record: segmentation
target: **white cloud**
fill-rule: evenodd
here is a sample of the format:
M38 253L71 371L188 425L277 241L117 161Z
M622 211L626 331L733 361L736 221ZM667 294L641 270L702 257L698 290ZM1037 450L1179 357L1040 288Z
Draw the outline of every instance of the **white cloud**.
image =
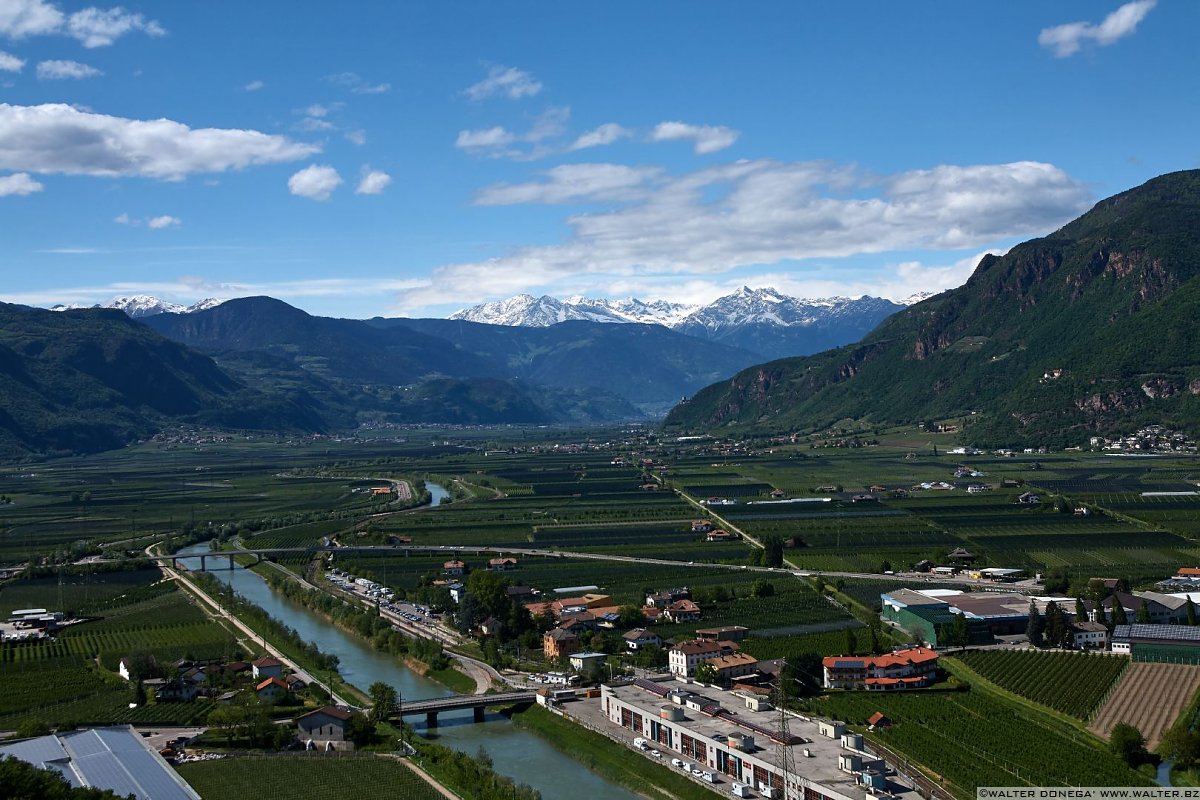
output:
M372 94L381 94L390 91L391 87L390 83L371 84L360 76L353 72L344 72L325 77L328 81L348 88L352 93L361 95Z
M529 73L513 67L495 66L489 70L488 77L467 88L464 92L470 99L478 101L496 95L502 95L514 100L537 95L544 86Z
M707 154L717 152L730 146L739 138L740 132L723 126L693 125L676 121L669 121L658 124L650 134L651 141L691 140L694 145L694 151L698 154Z
M558 203L633 199L642 195L646 184L660 176L663 171L655 167L631 167L623 165L601 163L560 165L544 172L545 180L521 184L499 184L484 188L477 195L474 201L476 205L507 205L527 203Z
M26 62L24 60L4 51L0 51L0 71L13 72L20 72L23 68Z
M59 303L90 305L107 302L115 296L145 294L176 302L190 303L204 297L234 298L266 295L293 302L304 298L359 297L371 298L387 292L401 292L424 284L424 280L380 278L367 276L305 279L294 281L260 282L237 280L216 280L194 276L181 276L173 279L139 282L124 282L68 287L56 286L46 289L7 293L0 287L0 301L30 305L48 306ZM104 252L90 248L64 248L53 252L64 254L92 254Z
M414 308L507 294L586 275L605 276L611 281L658 275L682 279L760 266L826 258L918 250L952 251L991 246L1019 236L1046 233L1084 210L1092 201L1087 187L1057 167L1038 162L960 166L947 165L884 176L865 174L854 168L821 162L782 162L758 160L714 166L669 179L656 179L630 191L636 199L614 210L569 216L572 233L562 244L526 247L487 261L447 265L434 271L429 287L410 291L400 302ZM567 192L551 179L522 187L492 187L489 201L547 201L556 191Z
M294 126L295 130L303 132L319 132L333 130L337 127L328 120L316 117L305 117Z
M326 117L332 110L333 108L318 104L312 104L300 112L307 116L321 118Z
M37 78L44 80L69 79L83 79L98 76L103 74L99 69L82 63L70 60L48 60L37 63Z
M213 173L256 165L295 161L319 152L319 147L252 130L205 128L192 128L169 119L136 120L88 112L65 104L22 106L0 103L0 168L42 173L59 173L108 177L135 176L177 181L192 173Z
M630 137L632 132L616 123L606 123L581 135L567 148L572 151L610 144L620 139Z
M137 225L140 221L131 218L127 212L123 212L113 219L115 223L123 225Z
M542 157L553 151L545 142L562 135L570 115L570 107L549 107L534 120L529 130L523 133L516 133L499 126L483 129L460 131L455 142L456 147L474 155L517 160L531 160ZM517 145L532 145L525 148Z
M365 145L367 141L367 136L365 131L360 129L346 132L344 135L347 140L356 145L361 146Z
M387 186L391 184L392 180L391 176L384 172L376 170L369 170L364 172L355 190L355 194L360 194L377 195L382 193Z
M169 215L161 215L149 219L145 222L148 228L157 230L180 225L182 224L182 220L176 217Z
M111 45L119 38L131 32L139 31L155 37L165 35L166 31L158 22L146 19L142 14L129 12L121 7L106 9L89 7L68 15L61 11L58 6L45 0L1 0L0 5L0 35L13 40L42 35L65 35L76 39L89 49Z
M132 31L140 31L154 37L163 36L166 32L158 22L145 19L143 15L138 13L131 13L120 7L104 10L91 7L72 14L67 18L66 33L80 41L87 49L111 45L118 38Z
M248 83L243 87L245 92L255 92L265 88L265 83L261 80L255 80Z
M320 201L328 200L334 191L343 181L335 169L329 166L321 165L311 165L292 175L288 181L289 191L294 195Z
M43 35L60 32L65 22L65 16L57 7L42 0L4 0L0 5L0 35L13 39L20 39L30 36Z
M1106 46L1134 33L1139 23L1155 7L1157 0L1134 0L1123 5L1106 16L1099 25L1084 21L1068 23L1044 29L1039 33L1038 44L1052 50L1055 56L1061 58L1070 56L1079 51L1085 42L1093 42L1098 46Z
M27 173L21 172L0 177L0 197L13 196L11 195L24 196L41 191L45 188L41 183L35 180Z
M470 151L504 147L516 141L516 136L499 125L488 129L472 130L463 130L459 132L455 142L457 148Z

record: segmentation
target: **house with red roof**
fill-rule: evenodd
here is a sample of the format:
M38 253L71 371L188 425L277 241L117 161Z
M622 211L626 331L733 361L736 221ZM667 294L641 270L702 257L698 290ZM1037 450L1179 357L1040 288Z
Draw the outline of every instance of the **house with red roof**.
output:
M937 679L938 654L928 648L914 647L874 657L838 656L823 658L824 688L855 689L873 691L889 691L925 687Z

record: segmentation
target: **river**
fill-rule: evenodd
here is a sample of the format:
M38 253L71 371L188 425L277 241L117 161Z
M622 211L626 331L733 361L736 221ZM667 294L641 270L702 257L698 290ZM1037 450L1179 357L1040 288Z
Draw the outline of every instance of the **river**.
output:
M443 500L450 497L449 492L439 484L425 481L423 486L430 495L430 505L434 507L438 506Z
M536 735L516 727L502 714L488 711L484 723L474 723L472 711L441 713L434 738L442 744L473 755L482 747L492 757L496 771L538 789L546 800L573 797L596 798L600 800L635 800L638 796L602 778L552 747ZM419 676L388 655L377 652L362 640L334 626L321 616L275 593L259 575L236 564L232 570L227 568L227 560L208 555L211 574L233 587L235 591L296 631L305 639L315 643L321 650L339 656L340 674L348 681L364 691L375 681L382 681L396 688L404 701L427 699L452 694L445 687ZM180 550L180 556L196 553L210 554L206 542ZM200 570L200 560L183 558L182 563L192 570ZM415 729L422 734L428 733L421 717Z

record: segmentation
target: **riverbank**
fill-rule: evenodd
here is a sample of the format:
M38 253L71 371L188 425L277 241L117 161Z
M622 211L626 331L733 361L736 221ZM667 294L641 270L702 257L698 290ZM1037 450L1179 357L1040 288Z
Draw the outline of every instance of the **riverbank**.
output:
M455 664L452 658L465 658L457 654L447 654L439 639L415 635L405 626L398 627L375 606L352 594L315 586L282 565L270 562L263 562L251 569L262 578L274 591L314 612L350 635L358 637L377 651L397 657L411 670L438 683L459 694L485 693L490 687L490 681L468 673Z
M533 705L526 710L512 714L513 724L534 733L587 768L649 800L712 800L714 791L707 789L664 765L658 763L599 733L589 730L538 705Z
M254 645L282 662L293 672L302 678L306 683L321 686L330 695L333 702L343 705L352 705L346 698L351 697L360 702L367 696L343 681L323 682L313 675L313 671L300 664L293 654L288 653L272 644L268 643L262 630L257 630L215 599L183 570L177 570L163 565L161 568L165 576L174 580L200 602L202 608L208 606L206 610L216 618L225 620L250 637ZM270 619L269 615L263 612L263 618Z

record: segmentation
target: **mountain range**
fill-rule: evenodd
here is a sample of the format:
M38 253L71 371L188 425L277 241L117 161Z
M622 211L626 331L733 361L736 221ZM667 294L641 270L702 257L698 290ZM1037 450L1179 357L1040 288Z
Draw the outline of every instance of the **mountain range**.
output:
M702 390L672 410L665 423L677 431L739 430L757 432L814 431L842 422L862 426L953 418L962 421L971 443L987 447L1036 442L1053 445L1086 444L1088 435L1117 431L1148 423L1160 423L1195 432L1200 415L1200 170L1168 174L1098 203L1091 211L1052 234L1017 245L1002 257L986 255L963 286L922 301L892 316L857 343L805 357L781 359L750 368Z
M793 355L803 355L859 340L888 316L930 295L922 294L898 303L877 297L804 299L788 296L770 288L756 289L744 287L709 304L682 304L663 301L646 302L633 298L614 300L576 296L560 300L549 296L535 297L525 294L464 309L451 315L450 319L519 327L549 327L565 321L583 320L604 323L640 323L661 325L681 333L751 351L768 360Z
M221 304L223 300L207 298L188 306L173 303L148 295L119 296L104 305L85 306L78 304L58 304L50 308L51 311L79 310L85 308L103 308L121 310L130 317L135 319L165 313L191 313L207 310Z

